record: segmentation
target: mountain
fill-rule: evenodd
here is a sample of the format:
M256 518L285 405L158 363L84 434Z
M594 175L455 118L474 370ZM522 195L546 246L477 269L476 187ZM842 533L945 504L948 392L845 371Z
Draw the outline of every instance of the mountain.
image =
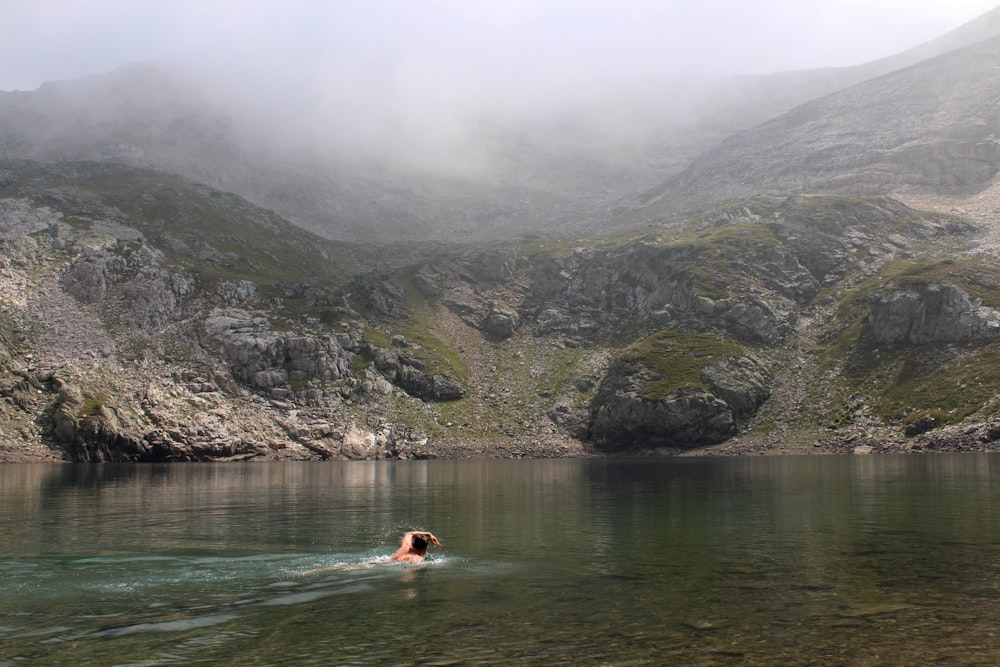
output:
M874 194L931 193L969 196L992 186L1000 168L1000 125L994 109L1000 100L1000 81L995 74L1000 62L1000 37L993 37L818 98L753 128L735 134L694 161L688 169L634 201L632 216L653 217L671 210L722 199L756 194L797 192Z
M641 110L644 123L623 135L602 133L593 121L641 99L663 102L675 91L648 91L595 110L510 124L491 117L465 120L469 151L371 152L336 140L347 125L333 117L326 132L306 118L294 124L286 101L243 114L219 81L152 64L0 98L0 460L163 461L593 456L620 453L705 454L973 450L1000 450L1000 271L997 267L997 69L1000 47L994 12L944 39L890 61L800 76L825 94L805 101L797 73L728 92L738 100L761 100L762 90L783 91L751 113L699 117L719 90L708 85L699 104L651 120L665 105ZM953 208L971 194L976 209ZM921 194L931 210L909 206Z
M995 10L938 39L893 57L852 67L704 81L650 80L640 89L606 90L570 110L541 111L533 117L512 118L485 111L470 117L431 120L450 129L412 148L403 136L364 151L353 145L351 120L332 111L314 118L313 103L262 86L240 86L233 73L200 71L154 63L129 65L106 75L46 84L33 92L0 92L0 158L47 161L101 160L166 171L240 196L326 238L358 242L429 240L462 241L502 238L549 230L561 233L605 227L609 211L630 209L669 190L672 200L685 188L660 185L689 167L695 159L737 131L745 131L813 100L1000 34L1000 10ZM738 160L745 147L736 136L696 163L686 178L696 184L706 176L714 179L712 161ZM745 142L772 140L768 134L752 129ZM759 168L781 158L780 144ZM720 194L747 190L721 183ZM823 116L823 108L795 112Z
M590 135L559 119L543 126L509 127L488 119L469 119L467 150L449 166L431 164L444 158L433 148L400 161L390 147L359 151L350 147L349 128L325 127L313 120L297 119L293 101L266 111L248 110L253 101L227 91L224 83L178 67L149 63L124 67L107 75L43 85L38 91L0 93L0 157L44 161L101 160L166 171L240 195L261 206L275 210L298 225L328 238L361 242L440 239L457 240L504 236L542 228L552 221L580 216L633 190L653 186L663 172L593 148Z
M853 66L812 70L782 72L766 76L746 77L721 84L720 96L703 110L708 116L704 121L705 125L718 127L725 136L750 128L815 99L920 63L1000 35L1000 6L942 36L898 54Z

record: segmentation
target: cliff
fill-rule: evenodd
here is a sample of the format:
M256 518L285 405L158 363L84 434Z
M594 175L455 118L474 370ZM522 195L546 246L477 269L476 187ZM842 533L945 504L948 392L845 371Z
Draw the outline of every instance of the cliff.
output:
M910 445L952 423L988 423L997 409L996 330L1000 277L987 258L963 252L961 261L935 259L935 252L967 246L978 230L968 218L917 211L889 198L799 197L749 198L690 216L596 237L532 237L480 245L375 248L324 241L237 197L163 173L104 163L40 164L20 161L0 164L0 280L2 284L0 455L6 460L147 461L596 455L609 451L707 451L792 435L817 443L852 442L872 425ZM971 370L959 405L945 388ZM926 389L899 396L916 382Z

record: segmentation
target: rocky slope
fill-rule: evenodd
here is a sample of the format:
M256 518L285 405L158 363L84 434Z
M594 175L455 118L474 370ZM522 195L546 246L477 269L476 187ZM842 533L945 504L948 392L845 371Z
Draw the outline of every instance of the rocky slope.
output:
M389 249L378 262L366 249L326 243L235 197L159 173L93 163L49 165L10 161L0 171L0 278L3 282L0 359L5 371L0 394L0 455L6 460L45 459L112 461L597 455L609 451L706 451L747 442L842 442L865 429L889 442L923 442L949 423L990 423L1000 391L986 367L995 362L1000 278L990 262L939 258L969 244L978 230L969 218L915 211L894 200L823 197L756 198L675 221L596 238L540 238L486 246L429 249L395 268ZM964 390L960 407L946 391L898 398L908 381L945 388L959 376L977 387Z
M725 198L788 193L892 194L921 193L971 195L991 186L1000 169L997 119L994 109L1000 90L995 70L1000 60L1000 37L996 36L807 102L756 127L735 134L693 162L690 168L632 202L630 210L621 214L624 225Z

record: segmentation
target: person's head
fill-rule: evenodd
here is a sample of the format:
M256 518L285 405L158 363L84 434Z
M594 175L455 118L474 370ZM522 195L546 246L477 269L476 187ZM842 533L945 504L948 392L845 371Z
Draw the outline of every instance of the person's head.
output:
M423 537L419 535L413 535L411 541L411 545L414 550L421 551L426 551L428 547L428 541Z

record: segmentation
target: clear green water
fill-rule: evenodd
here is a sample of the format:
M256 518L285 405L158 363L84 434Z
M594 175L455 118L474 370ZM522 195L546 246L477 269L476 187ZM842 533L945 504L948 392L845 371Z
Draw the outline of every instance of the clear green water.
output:
M1000 665L1000 457L993 455L777 458L250 464L143 466L0 466L0 665L505 665L746 665ZM354 567L390 554L404 529L431 529L445 544L425 566ZM309 569L337 565L349 568L305 575Z

